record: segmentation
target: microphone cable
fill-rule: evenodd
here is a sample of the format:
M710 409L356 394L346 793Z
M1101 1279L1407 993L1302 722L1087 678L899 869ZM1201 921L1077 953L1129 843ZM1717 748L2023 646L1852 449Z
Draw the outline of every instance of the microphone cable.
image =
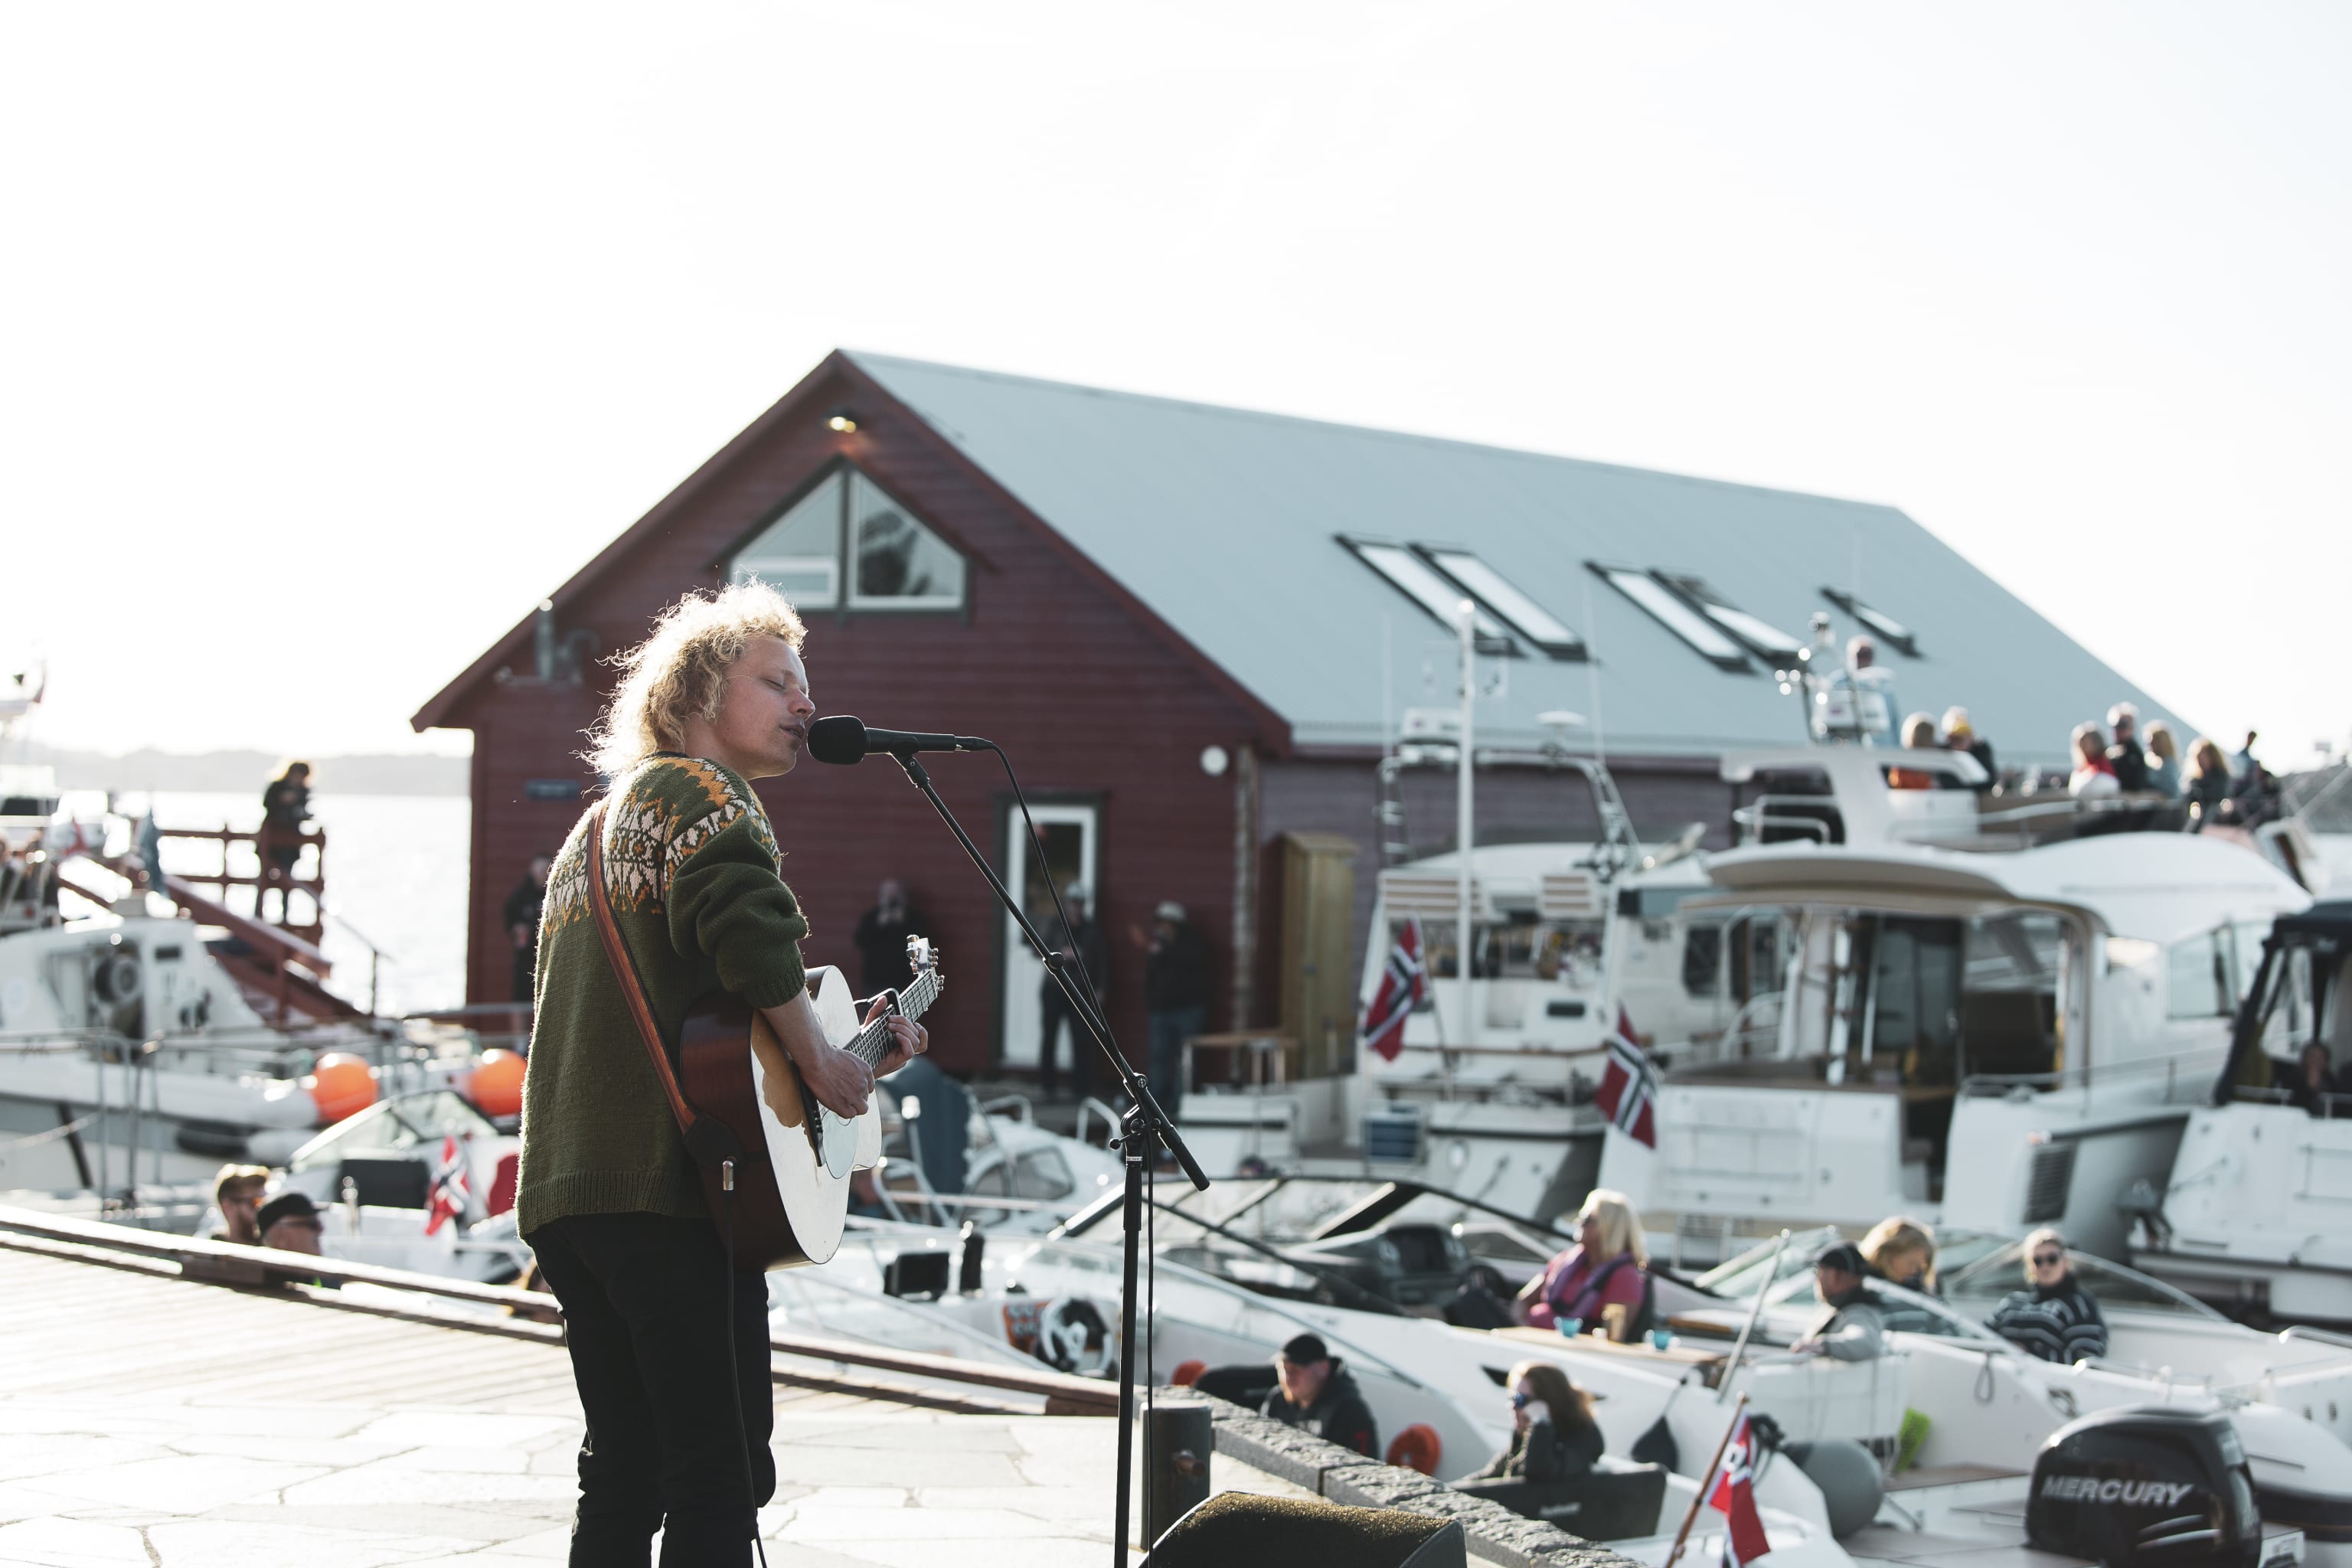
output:
M1145 1420L1138 1449L1145 1479L1145 1502L1150 1497L1151 1415L1156 1410L1154 1361L1156 1340L1156 1201L1153 1173L1156 1139L1141 1150L1146 1238L1141 1261L1146 1299L1142 1322L1143 1359L1141 1369ZM1051 873L1042 839L1009 757L1001 747L990 741L985 748L998 756L1006 773L1039 866L1046 870L1045 879L1064 935L1073 938L1070 955L1081 982L1070 994L1081 1003L1103 1041L1116 1043L1108 1023L1095 1004L1095 984L1075 942L1075 930L1069 919L1056 879ZM1121 1343L1121 1356L1133 1355L1135 1347ZM1116 1065L1132 1071L1122 1057ZM1077 1043L1074 1027L1072 1044L1075 1052ZM1099 912L1100 899L1093 900Z

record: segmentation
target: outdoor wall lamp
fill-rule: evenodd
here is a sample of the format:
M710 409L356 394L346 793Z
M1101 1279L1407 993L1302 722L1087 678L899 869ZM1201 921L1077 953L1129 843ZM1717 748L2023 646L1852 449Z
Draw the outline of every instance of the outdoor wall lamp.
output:
M859 426L853 410L845 405L834 410L826 420L827 427L836 433L845 434L855 433Z

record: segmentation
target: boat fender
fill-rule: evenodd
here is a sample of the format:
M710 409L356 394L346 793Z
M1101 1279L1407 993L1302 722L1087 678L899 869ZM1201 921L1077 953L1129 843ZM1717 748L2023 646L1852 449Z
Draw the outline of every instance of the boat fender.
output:
M1179 1363L1172 1371L1170 1380L1172 1386L1192 1387L1207 1368L1204 1362L1195 1359L1189 1359Z
M1832 1534L1841 1538L1874 1521L1885 1496L1879 1464L1864 1446L1851 1439L1834 1438L1788 1444L1782 1451L1819 1489Z

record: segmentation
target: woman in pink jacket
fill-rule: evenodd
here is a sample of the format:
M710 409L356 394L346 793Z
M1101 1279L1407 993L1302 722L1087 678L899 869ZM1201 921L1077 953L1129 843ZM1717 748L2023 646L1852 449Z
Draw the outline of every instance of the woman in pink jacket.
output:
M1532 1328L1559 1327L1565 1320L1577 1320L1586 1329L1600 1326L1605 1307L1613 1303L1625 1307L1629 1332L1638 1331L1647 1293L1646 1251L1638 1220L1624 1194L1598 1187L1591 1192L1577 1216L1578 1245L1556 1256L1521 1291L1516 1303L1522 1321Z

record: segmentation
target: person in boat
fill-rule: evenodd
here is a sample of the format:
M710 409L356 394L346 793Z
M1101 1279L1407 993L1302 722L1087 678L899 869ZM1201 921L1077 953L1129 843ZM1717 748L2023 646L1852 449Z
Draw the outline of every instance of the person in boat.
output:
M1311 1333L1301 1333L1285 1343L1276 1358L1276 1385L1265 1397L1259 1414L1373 1458L1380 1458L1375 1421L1354 1379L1339 1359L1331 1356L1322 1338Z
M2121 794L2121 786L2110 759L2105 737L2097 723L2085 722L2077 726L2072 739L2077 763L2069 780L2069 795L2076 798L2095 798L2114 796Z
M2250 729L2246 733L2242 746L2228 759L2228 765L2233 779L2242 784L2259 771L2260 765L2254 756L2252 749L2258 738L2258 732Z
M2179 800L2182 792L2181 763L2178 739L2168 724L2159 721L2149 723L2147 730L2148 789L2171 800Z
M1986 778L1974 788L1989 791L1996 778L1993 747L1974 731L1969 713L1966 708L1955 705L1947 709L1941 721L1943 742L1948 749L1969 752L1984 770Z
M1649 1327L1651 1291L1644 1239L1630 1200L1622 1193L1595 1187L1574 1217L1578 1244L1559 1253L1520 1291L1516 1302L1522 1323L1535 1328L1559 1328L1572 1321L1581 1330L1601 1323L1606 1308L1613 1304L1624 1308L1628 1334L1638 1335Z
M525 1005L531 1000L536 967L540 921L553 861L550 856L532 856L524 876L508 894L501 910L512 948L510 999Z
M2200 737L2190 748L2191 769L2182 792L2189 811L2186 830L2198 833L2210 825L2229 820L2235 810L2231 805L2234 784L2230 765L2217 742L2208 737Z
M1606 1442L1592 1415L1590 1394L1575 1385L1559 1365L1531 1359L1512 1367L1509 1377L1513 1433L1508 1445L1467 1480L1513 1479L1542 1484L1588 1474L1603 1455Z
M1822 1310L1802 1336L1792 1343L1791 1350L1843 1361L1869 1361L1885 1354L1885 1324L1880 1300L1867 1289L1868 1264L1853 1243L1840 1241L1825 1247L1814 1258L1814 1278Z
M1926 712L1916 712L1906 718L1902 729L1902 743L1906 750L1943 750L1934 718ZM1889 768L1887 774L1888 788L1899 790L1935 790L1937 786L1937 774L1925 770L1905 768L1898 764Z
M2138 715L2135 705L2126 701L2115 704L2108 711L2107 723L2115 741L2106 750L2106 759L2122 793L2139 793L2148 788L2149 763L2137 733Z
M588 833L598 824L613 917L661 1036L674 1040L693 1005L723 990L764 1016L809 1097L847 1120L866 1112L875 1083L927 1048L921 1026L891 1015L887 1053L873 1067L828 1041L808 994L801 948L810 925L781 873L779 841L753 781L784 779L802 759L816 709L802 654L804 625L783 597L756 581L688 594L661 613L647 637L619 658L620 681L592 737L596 769L612 782L602 811L584 812L555 859L541 923L530 1071L525 1075L515 1221L560 1304L588 1436L580 1450L572 1562L645 1563L653 1534L664 1533L664 1561L748 1566L757 1508L774 1493L765 1277L736 1271L601 936L589 892Z
M2057 1228L2045 1226L2029 1234L2022 1253L2028 1287L2005 1298L1986 1322L1991 1331L2027 1353L2048 1362L2070 1365L2083 1360L2105 1355L2108 1346L2107 1330L2095 1300L2075 1277L2064 1239Z
M215 1203L222 1217L221 1227L208 1234L209 1240L251 1246L262 1244L257 1215L269 1177L268 1167L231 1163L223 1166L215 1178Z
M1831 675L1827 683L1832 693L1843 693L1845 706L1851 709L1855 735L1865 744L1887 744L1893 741L1897 707L1891 672L1877 663L1875 642L1867 636L1857 635L1847 641L1845 667Z
M1883 1219L1865 1235L1858 1248L1871 1275L1925 1295L1937 1295L1935 1263L1936 1243L1932 1230L1920 1222L1900 1215Z
M2296 1072L2288 1086L2288 1103L2316 1118L2352 1117L2352 1098L2345 1097L2343 1084L2333 1066L2332 1054L2326 1043L2314 1039L2303 1046Z
M318 1208L311 1198L300 1191L286 1191L262 1204L255 1216L260 1247L320 1256L323 1226Z
M263 906L270 889L278 890L280 923L289 920L294 868L301 853L302 824L310 819L310 805L311 767L307 762L293 761L266 787L263 795L263 820L257 839L262 879L256 892L255 919L267 920Z

